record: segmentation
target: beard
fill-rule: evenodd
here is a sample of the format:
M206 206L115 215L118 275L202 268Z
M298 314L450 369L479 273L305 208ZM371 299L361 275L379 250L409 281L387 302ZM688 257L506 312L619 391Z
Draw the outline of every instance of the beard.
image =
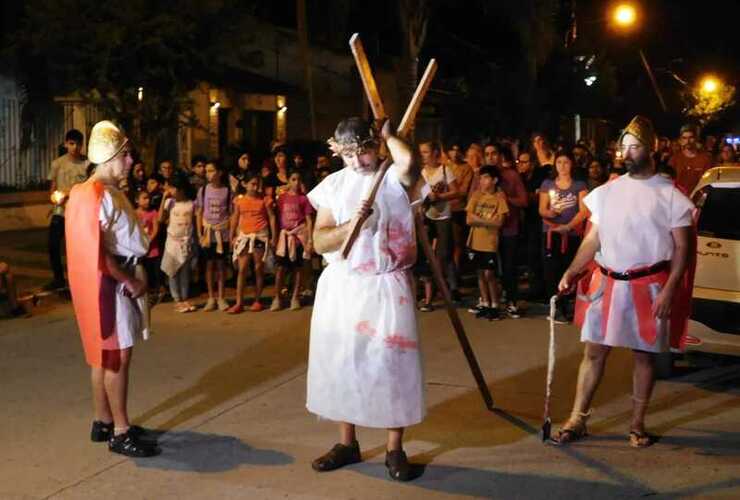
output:
M636 175L644 174L650 170L650 160L647 156L639 159L633 159L629 158L624 160L624 164L629 174Z

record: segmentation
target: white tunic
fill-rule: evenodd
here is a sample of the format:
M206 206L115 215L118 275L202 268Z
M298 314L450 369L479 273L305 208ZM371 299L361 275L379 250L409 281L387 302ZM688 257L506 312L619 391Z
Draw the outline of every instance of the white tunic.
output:
M591 221L598 226L600 249L595 259L599 265L616 272L642 268L664 261L670 261L673 255L674 247L671 230L692 225L693 203L678 190L670 180L658 175L642 180L635 179L628 175L624 175L597 188L584 198L584 202L591 213ZM593 280L588 299L590 304L586 312L580 340L614 346L619 346L651 352L663 352L669 348L667 320L654 319L657 337L654 344L648 343L641 337L637 314L632 293L633 282L614 280L609 314L605 332L602 319L604 307L603 300L606 281L603 276ZM647 284L651 303L662 289L660 283Z
M347 260L343 260L338 251L323 254L328 264L319 279L312 316L307 387L307 407L309 411L330 420L347 422L368 427L385 428L405 427L420 422L425 414L422 371L415 311L415 304L408 273L416 258L416 246L413 217L408 196L391 166L376 197L373 207L374 212L363 228ZM322 207L330 210L337 224L345 223L352 218L372 183L373 176L359 174L348 167L328 177L307 195L315 209Z
M139 222L134 209L124 194L115 187L105 185L100 207L99 214L103 245L109 254L132 258L141 258L145 256L149 247L149 239L145 231ZM146 294L136 300L124 295L124 283L117 283L116 290L115 315L116 319L116 345L103 346L104 349L125 349L134 345L134 338L136 334L146 337L148 333L148 306ZM141 265L136 267L137 278L146 280L146 275Z

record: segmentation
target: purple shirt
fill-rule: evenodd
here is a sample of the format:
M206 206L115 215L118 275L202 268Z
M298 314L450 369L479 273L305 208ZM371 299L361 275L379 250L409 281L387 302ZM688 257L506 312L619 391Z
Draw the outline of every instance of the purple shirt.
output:
M230 192L228 187L214 188L207 184L203 189L199 190L195 204L196 208L203 210L203 219L205 223L212 225L220 224L227 220L231 214ZM227 227L221 231L224 240L228 240L229 236L229 228Z
M559 208L561 212L557 217L548 219L550 221L556 224L560 225L569 223L576 215L579 211L579 193L583 191L588 192L587 184L582 181L573 180L570 187L564 190L557 187L555 180L548 179L542 182L540 193L547 193L551 197L550 206ZM547 232L551 227L543 222L543 232Z

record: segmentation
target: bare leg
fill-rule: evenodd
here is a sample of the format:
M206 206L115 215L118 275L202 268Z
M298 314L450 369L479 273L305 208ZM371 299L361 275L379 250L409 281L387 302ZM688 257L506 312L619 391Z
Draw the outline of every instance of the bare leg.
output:
M285 267L281 266L277 266L275 274L275 298L279 299L281 290L283 286L285 278Z
M13 274L8 269L2 277L4 277L5 283L6 292L8 303L11 309L17 309L19 304L17 300L17 292Z
M579 368L576 395L573 408L573 414L586 414L591 406L594 394L602 378L606 360L612 347L586 342L583 358Z
M263 252L259 251L255 251L253 255L254 266L255 274L255 300L259 301L263 291L264 284L263 259L262 261Z
M209 299L214 299L214 260L206 260L206 270L205 275L208 293Z
M403 444L402 442L403 438L404 428L393 428L388 430L387 451L399 451L403 450Z
M294 284L292 296L292 300L299 300L302 284L303 279L302 274L302 269L295 269L294 272L295 277L294 278L295 283Z
M224 291L225 275L224 264L223 260L219 259L216 264L217 265L218 289L218 298L221 299L225 298Z
M340 443L343 445L348 446L352 444L356 439L356 429L355 425L345 422L339 422L340 438Z
M105 391L112 415L114 424L115 434L118 435L124 433L128 430L130 424L128 419L127 406L128 384L130 359L132 354L132 348L128 348L120 351L121 358L119 371L115 372L111 370L104 370L104 383Z
M491 306L491 298L489 289L485 274L486 272L478 270L478 283L482 301L484 306Z
M426 278L423 280L424 284L424 295L425 293L424 302L426 304L431 304L433 300L433 286L432 282L430 278Z
M91 369L91 378L94 408L94 419L107 424L113 423L113 417L105 390L104 379L104 374L105 370L103 368L93 367Z
M655 382L654 367L655 354L641 351L633 351L634 355L633 386L633 414L630 429L640 432L644 432L645 428L644 423L645 415Z
M244 292L244 284L246 277L246 272L248 261L247 257L240 255L238 258L238 272L237 276L236 299L236 306L242 305L243 296Z
M497 281L493 270L485 270L485 276L491 301L491 307L495 307L498 306L499 300L499 289Z

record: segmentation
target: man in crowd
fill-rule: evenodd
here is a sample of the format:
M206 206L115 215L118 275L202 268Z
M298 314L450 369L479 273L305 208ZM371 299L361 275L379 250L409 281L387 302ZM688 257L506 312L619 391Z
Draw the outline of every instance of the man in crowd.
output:
M83 135L79 130L71 129L65 135L64 146L66 150L66 154L52 161L50 170L47 179L51 181L50 190L53 206L48 236L49 259L53 274L53 280L43 288L49 290L66 288L64 269L62 262L62 245L65 238L65 224L64 213L69 194L74 185L85 181L89 162L86 157L82 155Z
M676 175L676 186L689 196L705 171L712 167L712 159L710 154L705 151L700 151L697 146L697 132L695 127L691 125L685 125L680 129L679 142L681 148L680 152L672 156L669 162L670 167L672 167Z

